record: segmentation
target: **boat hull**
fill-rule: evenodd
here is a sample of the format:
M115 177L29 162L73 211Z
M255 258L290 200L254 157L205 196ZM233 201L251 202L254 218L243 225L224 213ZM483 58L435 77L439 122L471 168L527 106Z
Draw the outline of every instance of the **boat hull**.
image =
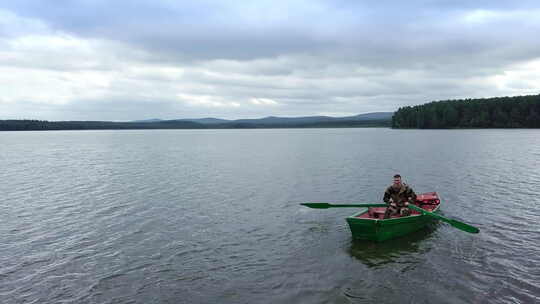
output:
M380 211L386 208L378 208L379 218L375 217L366 210L355 214L346 218L348 224L354 239L368 240L380 242L406 235L421 229L434 220L432 217L414 212L411 216L395 217L383 220ZM434 192L419 195L418 205L428 211L435 212L439 212L440 202L438 195Z

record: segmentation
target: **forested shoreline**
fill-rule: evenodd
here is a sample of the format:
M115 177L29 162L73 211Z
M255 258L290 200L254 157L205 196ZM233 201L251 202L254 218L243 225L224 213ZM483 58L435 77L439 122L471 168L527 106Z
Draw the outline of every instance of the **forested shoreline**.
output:
M413 128L424 129L471 128L540 128L540 94L524 96L435 101L426 104L399 108L394 114L391 120L387 119L347 120L307 122L295 121L291 122L267 123L260 121L253 122L233 121L224 123L206 124L192 121L170 120L151 122L121 122L99 121L56 121L34 120L0 120L0 131L72 130L140 129L234 129L257 128L336 128L369 127Z
M57 121L35 120L0 120L0 131L29 131L52 130L95 130L118 129L199 129L204 127L199 124L191 122L178 122L180 121L170 122L166 121L157 123L118 122L96 121Z
M431 102L423 105L403 107L398 109L395 113L392 119L392 128L413 128L426 129L449 128L540 128L540 95L529 95L527 96L503 97L475 99L448 100Z
M0 131L35 131L58 130L110 130L133 129L244 129L267 128L351 128L374 127L391 127L391 119L374 119L357 121L352 120L315 122L301 123L303 122L283 123L257 123L235 122L216 124L205 124L187 121L177 121L177 120L153 122L118 122L96 121L55 121L33 120L0 120Z

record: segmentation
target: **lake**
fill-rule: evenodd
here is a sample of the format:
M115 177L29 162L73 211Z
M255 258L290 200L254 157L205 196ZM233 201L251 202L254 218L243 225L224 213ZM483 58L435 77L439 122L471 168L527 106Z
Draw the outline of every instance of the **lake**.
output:
M395 130L383 128L349 129L180 130L0 132L0 297L3 303L539 303L540 299L540 130ZM298 205L303 202L360 203L381 202L384 190L397 172L418 193L437 191L443 200L442 214L479 227L480 234L469 234L440 222L410 235L382 243L352 240L345 218L359 210L353 208L311 209Z

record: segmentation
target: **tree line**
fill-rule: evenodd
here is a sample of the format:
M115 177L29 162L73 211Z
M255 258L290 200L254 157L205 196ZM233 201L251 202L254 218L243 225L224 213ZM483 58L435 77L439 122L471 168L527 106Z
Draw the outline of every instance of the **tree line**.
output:
M167 121L152 123L128 122L87 121L57 121L35 120L0 120L0 131L29 131L52 130L94 130L117 129L198 129L205 127L195 122L173 121Z
M448 128L540 128L540 95L530 95L526 96L503 97L476 99L467 99L438 101L416 106L410 106L399 108L394 114L392 121L392 128L416 128L425 129Z
M390 119L381 119L379 120L366 120L358 121L352 120L334 121L283 123L247 123L235 122L215 124L205 124L188 121L177 121L177 120L153 122L118 122L96 121L57 121L35 120L0 120L0 131L28 131L51 130L94 130L117 129L236 129L259 128L341 128L364 127L390 127L391 123Z

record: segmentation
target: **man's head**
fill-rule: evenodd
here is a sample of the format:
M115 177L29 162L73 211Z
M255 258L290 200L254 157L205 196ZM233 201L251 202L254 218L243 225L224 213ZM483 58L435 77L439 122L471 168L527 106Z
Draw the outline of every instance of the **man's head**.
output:
M393 187L397 188L401 187L402 182L401 181L401 176L399 174L395 174L397 175L394 175L393 180Z

